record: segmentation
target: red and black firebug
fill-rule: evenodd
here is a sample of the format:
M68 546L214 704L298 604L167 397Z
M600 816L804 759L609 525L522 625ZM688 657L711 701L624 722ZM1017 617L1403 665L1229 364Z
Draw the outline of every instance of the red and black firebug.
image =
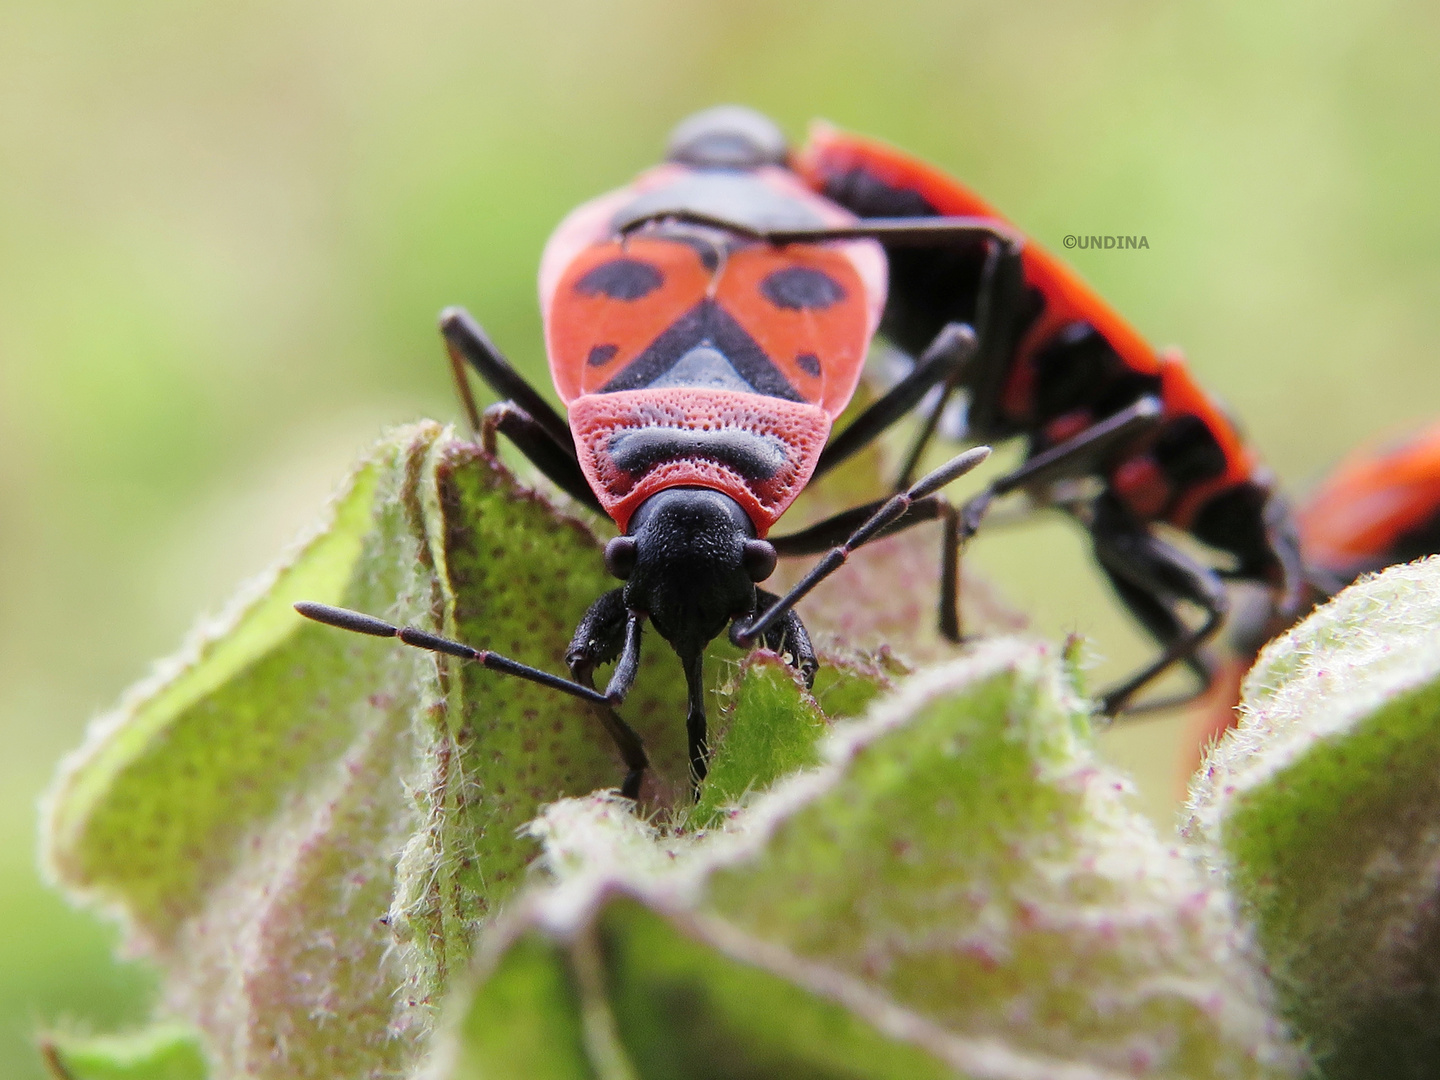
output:
M722 107L697 114L676 128L664 163L568 214L544 249L538 283L552 380L567 409L564 418L513 369L466 312L450 308L440 323L470 420L490 443L502 433L564 492L613 519L621 532L605 548L606 567L624 583L592 604L566 652L569 680L470 646L325 605L297 604L302 614L329 624L471 659L597 705L627 769L621 793L636 796L648 761L639 738L616 712L633 682L646 621L671 645L684 666L689 690L687 729L693 781L704 779L707 760L702 664L705 646L727 628L736 645L772 647L811 681L817 660L794 605L866 542L927 520L943 523L940 630L959 641L957 557L995 497L1017 490L1069 511L1091 531L1098 559L1124 601L1162 646L1161 657L1102 698L1107 712L1120 711L1138 689L1176 661L1209 675L1199 650L1225 612L1224 576L1265 581L1292 605L1299 573L1288 514L1251 450L1178 358L1158 354L1067 270L950 178L880 144L819 128L809 147L793 155L773 122L745 108ZM938 399L923 421L895 493L786 536L769 530L809 482L872 441L929 396ZM958 508L940 490L989 455L977 446L911 483L946 398L959 390L969 395L969 433L975 440L1028 439L1027 460ZM876 331L915 358L910 373L836 434L831 427L851 400ZM759 588L779 557L823 553L816 566L782 597ZM1153 529L1163 522L1231 555L1233 566L1212 569L1190 557ZM464 378L468 363L501 399L480 416ZM1178 614L1187 601L1206 615L1193 629ZM596 666L615 664L604 692L593 687Z

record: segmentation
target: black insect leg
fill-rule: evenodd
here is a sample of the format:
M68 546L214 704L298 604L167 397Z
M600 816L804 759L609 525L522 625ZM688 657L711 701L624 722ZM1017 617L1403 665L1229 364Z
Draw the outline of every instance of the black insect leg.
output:
M1157 428L1163 414L1163 405L1158 398L1147 395L1129 406L1094 424L1068 439L1031 456L1011 473L995 482L1000 494L1030 485L1041 485L1093 475L1118 453L1135 442L1138 437Z
M574 456L563 449L522 409L512 401L501 401L490 406L483 412L480 430L482 447L493 456L496 452L496 434L504 434L538 470L569 496L596 513L604 513L604 509L589 485Z
M441 313L440 324L458 390L472 425L480 434L487 452L495 452L495 433L503 433L539 471L569 495L596 512L604 512L578 464L573 437L565 420L508 362L469 313L454 306ZM463 367L467 362L502 401L479 415Z
M818 477L868 445L901 417L910 412L933 387L940 384L952 384L968 370L976 349L976 334L963 323L948 323L936 336L909 373L883 396L873 403L840 433L829 440L818 460L813 476Z
M472 433L479 433L482 429L482 417L470 384L462 355L456 348L451 347L447 339L446 351L452 377L452 381L465 413Z
M876 538L892 535L923 523L939 519L943 523L939 607L939 627L941 634L949 640L959 642L962 638L959 615L959 554L962 546L959 511L941 494L935 494L911 503L903 516L882 530ZM878 500L839 513L796 533L768 538L779 556L794 556L820 554L841 543L889 500ZM762 593L762 606L774 603L774 598Z
M963 639L960 615L960 553L963 546L960 514L947 501L942 504L942 545L939 595L938 624L941 635L951 642L960 643Z
M742 648L749 647L823 580L845 563L853 551L882 535L903 518L912 507L983 462L990 452L989 447L978 447L961 454L923 478L908 490L890 497L838 545L831 548L819 562L784 596L773 603L754 619L742 625L738 620L731 628L730 636L733 643Z
M601 596L591 607L578 625L566 654L566 661L575 683L593 688L593 672L598 664L617 661L604 695L605 703L596 706L600 720L614 742L627 771L620 790L623 797L637 799L648 761L641 738L616 712L614 706L622 702L633 684L638 667L642 621L638 614L625 608L622 589L615 589Z
M1215 572L1151 532L1107 494L1096 501L1094 519L1090 525L1096 556L1124 604L1163 648L1160 657L1100 697L1105 714L1146 712L1187 702L1207 691L1213 671L1199 649L1219 628L1230 605L1223 583ZM1192 693L1129 707L1129 700L1142 688L1177 662L1186 664L1197 676L1198 686ZM1193 604L1205 614L1199 625L1191 629L1176 611L1181 603Z
M441 332L454 359L467 361L500 399L513 401L523 410L559 445L574 454L573 438L565 420L524 377L512 367L469 313L460 307L451 307L442 312L439 321Z
M1024 487L1044 485L1094 474L1103 462L1158 424L1164 405L1156 398L1149 395L1070 438L1029 458L1017 468L992 482L986 489L967 503L961 517L961 541L973 535L991 500ZM929 516L920 520L931 520L943 514L938 504L927 497L936 490L929 482L975 452L969 450L900 495L851 508L794 534L769 538L777 553L786 556L818 553L861 527L869 518L900 499L907 499L902 514L887 518L878 532L866 536L867 540L896 531L901 516L908 518L925 511ZM969 469L965 468L948 477L953 480ZM973 460L970 468L984 459L984 455ZM925 497L915 495L923 489Z
M781 558L821 554L841 543L888 502L892 496L847 509L797 532L781 536L770 536L768 540ZM932 495L912 502L901 518L884 528L875 538L885 537L922 523L942 518L948 503L943 495Z
M881 536L938 517L943 523L939 606L939 630L948 640L958 643L963 640L959 598L960 579L959 564L961 550L977 532L994 499L1027 486L1037 486L1091 474L1104 459L1154 425L1162 410L1158 400L1148 397L1067 441L1031 458L1015 470L997 479L957 509L939 494L917 502L907 511L904 519L884 529ZM810 542L864 508L858 508L792 536L771 539L779 554L793 554L800 543Z
M964 542L977 530L980 521L993 499L1024 487L1044 485L1094 474L1104 461L1157 425L1164 408L1158 399L1147 395L1132 405L1095 424L1075 436L1033 456L1012 471L994 481L961 510L959 541ZM797 533L769 538L778 555L787 556L819 553L862 527L867 521L899 500L905 500L902 512L888 517L876 532L866 535L866 541L908 526L899 521L902 516L913 523L942 516L942 503L927 497L936 490L929 482L958 463L969 458L973 451L960 455L904 493L843 511ZM949 477L955 479L969 468L965 468ZM980 463L982 455L969 466ZM923 489L925 497L915 495Z
M1214 677L1214 664L1200 648L1212 633L1208 622L1193 632L1175 612L1144 587L1122 578L1108 567L1102 567L1124 606L1165 649L1156 661L1119 686L1101 694L1102 711L1109 716L1131 717L1186 705L1207 691ZM1175 663L1182 663L1196 675L1198 685L1191 691L1132 704L1129 699L1147 683Z
M896 482L897 491L909 485L952 396L961 385L968 385L970 392L968 428L983 434L993 430L1004 381L1015 346L1014 335L1024 297L1024 273L1021 243L1012 240L994 239L989 242L986 262L982 270L975 317L978 343L974 359L946 383L934 404L926 413Z
M977 531L981 521L995 498L1026 487L1040 488L1061 481L1094 475L1104 462L1158 424L1164 408L1157 398L1146 396L1134 404L1091 426L1073 437L1030 457L1013 471L999 478L965 504L960 513L960 542L965 542Z
M858 545L938 517L943 524L940 610L940 630L950 641L962 641L958 599L960 550L977 531L993 500L1014 490L1092 474L1105 459L1155 425L1163 408L1157 398L1147 397L1076 436L1037 455L995 481L957 510L937 490L969 469L964 467L935 487L929 482L975 452L966 452L903 493L846 510L797 533L768 538L779 556L795 556L829 552L782 602L781 612L772 604L759 621L744 627L732 627L731 640L742 647L754 639L757 627L768 626L770 622L842 564Z
M303 616L333 627L372 636L397 638L404 644L481 663L485 667L554 689L598 707L605 728L610 734L628 770L620 792L635 799L648 761L639 737L613 710L622 703L633 682L638 665L641 620L637 613L624 611L618 622L611 617L619 589L600 598L583 619L567 658L577 678L569 680L486 650L482 650L411 627L401 627L356 611L310 602L295 603L294 607ZM595 690L591 677L595 661L576 660L577 647L588 624L595 633L584 636L584 656L619 658L612 678L604 693Z
M759 637L759 645L779 654L784 662L800 674L807 688L812 688L819 664L808 632L793 609L787 611ZM766 609L779 602L780 597L765 590L756 589L759 608Z

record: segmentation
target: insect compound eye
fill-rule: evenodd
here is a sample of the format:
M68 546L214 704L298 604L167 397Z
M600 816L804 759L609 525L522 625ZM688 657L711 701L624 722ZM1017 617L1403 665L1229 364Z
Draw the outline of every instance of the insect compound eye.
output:
M594 267L584 274L574 285L575 291L586 296L603 295L611 299L626 301L639 300L660 287L664 281L664 276L660 269L650 263L631 258L617 258Z
M742 558L742 565L751 580L758 583L765 580L774 572L777 562L777 552L768 541L754 539L746 541Z
M793 266L773 271L761 281L759 289L763 296L779 308L793 310L823 310L845 298L846 292L839 283L819 269L803 266Z
M607 571L617 579L628 580L635 567L637 542L633 536L617 536L607 543L604 553L604 560Z

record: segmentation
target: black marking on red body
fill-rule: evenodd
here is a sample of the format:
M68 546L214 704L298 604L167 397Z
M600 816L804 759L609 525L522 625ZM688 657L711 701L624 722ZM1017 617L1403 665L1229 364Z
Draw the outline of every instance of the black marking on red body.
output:
M740 429L703 430L657 426L619 431L609 440L608 451L615 464L632 475L643 475L662 462L691 458L701 458L716 461L732 469L747 480L767 480L779 473L786 463L786 450L780 440Z
M660 288L664 281L664 274L658 267L639 259L624 257L599 264L588 271L574 285L575 291L585 296L603 295L611 299L622 301L635 301Z
M1074 322L1062 328L1034 358L1035 376L1032 405L1035 427L1040 430L1057 418L1083 411L1098 420L1111 416L1147 395L1162 396L1162 377L1134 371L1088 322ZM1200 417L1186 414L1166 418L1148 449L1176 493L1223 475L1229 464L1217 437Z
M703 350L708 358L701 362L708 364L723 362L749 390L762 395L797 402L805 401L744 328L715 301L708 297L680 317L634 360L600 389L601 393L643 389L657 384L682 361L700 359ZM694 385L725 386L721 381L705 380Z
M764 297L777 307L789 310L824 310L846 298L846 291L839 283L819 269L805 266L791 266L771 272L760 282L759 290Z
M1226 471L1228 464L1225 453L1209 427L1199 417L1187 414L1174 417L1165 422L1156 436L1151 452L1172 483L1180 490L1217 478Z
M1035 427L1042 428L1056 418L1081 410L1089 411L1097 419L1113 415L1146 395L1161 396L1160 376L1137 372L1130 368L1102 335L1087 322L1073 322L1060 329L1034 356L1035 380L1030 408Z
M823 190L826 196L861 217L914 217L937 216L938 212L922 195L911 189L893 187L863 168L858 167L841 173L835 173L826 178Z

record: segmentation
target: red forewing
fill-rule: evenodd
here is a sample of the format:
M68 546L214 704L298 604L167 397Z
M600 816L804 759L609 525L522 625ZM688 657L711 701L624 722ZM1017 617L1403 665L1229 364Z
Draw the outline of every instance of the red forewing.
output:
M561 276L550 303L546 331L552 378L566 403L583 394L597 392L706 295L712 276L693 247L669 241L640 238L594 244L580 252Z
M838 416L854 393L868 347L869 317L864 285L851 260L841 250L813 245L792 245L780 248L758 245L732 254L719 281L717 299L738 321L807 402L820 405L832 419Z
M832 418L840 413L854 392L868 343L871 315L865 284L845 249L813 245L772 246L760 243L719 251L674 239L646 237L600 243L581 251L561 277L551 300L547 332L554 381L567 402L585 394L692 385L745 392L820 405Z

